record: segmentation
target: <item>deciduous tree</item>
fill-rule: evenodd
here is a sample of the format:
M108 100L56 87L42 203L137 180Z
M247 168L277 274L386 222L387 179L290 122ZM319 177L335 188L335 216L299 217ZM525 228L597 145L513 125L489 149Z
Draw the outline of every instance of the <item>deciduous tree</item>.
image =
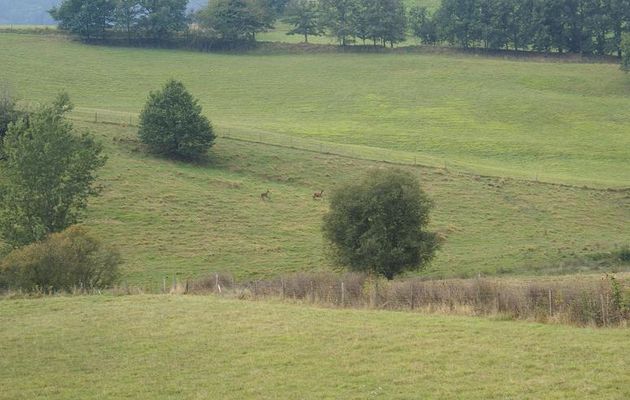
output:
M437 235L427 230L432 202L421 189L416 178L407 172L396 170L374 170L361 181L347 185L337 190L332 194L329 213L324 217L323 231L338 264L357 271L364 271L385 276L389 279L405 271L422 269L433 257L438 246Z
M140 116L139 136L142 142L147 145L150 151L175 158L194 159L205 156L208 150L213 144L215 137L211 124L202 113L202 109L197 100L187 91L182 83L171 79L161 90L151 93L147 102Z
M61 231L78 221L82 211L86 209L88 199L100 192L94 185L97 170L105 164L105 158L102 154L102 146L88 133L76 133L72 125L64 116L72 107L67 95L61 94L54 102L43 106L31 114L28 119L23 118L10 126L5 137L3 148L5 159L2 164L4 178L0 183L0 234L5 242L16 247L40 240L50 233Z

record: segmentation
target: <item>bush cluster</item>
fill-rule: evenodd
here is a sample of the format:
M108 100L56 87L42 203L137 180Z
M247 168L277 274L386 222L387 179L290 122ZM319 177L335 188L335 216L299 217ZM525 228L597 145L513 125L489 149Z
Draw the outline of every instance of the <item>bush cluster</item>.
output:
M78 289L95 289L108 287L114 284L119 276L118 267L121 261L120 255L115 251L105 246L97 239L80 226L74 226L62 232L52 234L42 241L14 250L0 261L0 284L12 289L21 289L27 291L38 291L48 293Z

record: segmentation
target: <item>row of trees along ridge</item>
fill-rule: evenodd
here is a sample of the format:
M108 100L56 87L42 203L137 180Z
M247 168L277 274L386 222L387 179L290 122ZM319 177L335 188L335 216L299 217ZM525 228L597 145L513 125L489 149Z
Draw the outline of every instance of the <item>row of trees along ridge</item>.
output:
M59 27L78 35L86 40L101 39L108 35L123 34L127 40L152 40L158 43L194 30L205 37L227 42L255 41L257 33L272 29L279 18L291 25L290 34L301 35L307 43L310 36L330 35L342 45L354 43L381 45L392 45L405 41L409 32L425 44L448 44L465 48L509 49L590 54L622 54L622 40L624 33L630 31L630 0L443 0L435 13L420 5L406 7L404 0L210 0L207 6L195 12L187 12L187 0L64 0L59 6L51 10L51 14L59 23Z

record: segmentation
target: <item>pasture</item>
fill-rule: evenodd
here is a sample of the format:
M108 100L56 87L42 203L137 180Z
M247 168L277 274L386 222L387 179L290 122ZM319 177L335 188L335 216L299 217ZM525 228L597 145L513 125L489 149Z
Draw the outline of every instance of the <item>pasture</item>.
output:
M383 167L381 163L224 138L220 138L211 152L209 165L194 165L164 160L143 154L139 149L135 128L76 122L78 129L91 129L105 145L109 160L102 174L103 195L93 200L87 222L103 239L123 250L125 278L131 283L157 288L165 275L170 280L175 273L181 279L222 271L233 273L238 278L262 278L290 272L330 268L320 230L322 214L327 210L326 196L323 201L312 200L313 191L333 189L336 185L356 178L366 170ZM459 174L436 168L406 167L418 176L423 186L436 203L431 226L447 239L427 274L436 277L512 274L524 275L606 270L623 267L598 262L589 257L610 251L629 242L630 199L627 193L577 188ZM271 201L262 201L259 194L271 190Z
M627 136L627 108L609 108L610 104L628 102L622 89L606 86L622 82L610 65L516 63L472 57L399 55L320 54L314 55L237 55L94 47L50 37L2 34L0 40L2 79L13 83L25 101L35 102L50 99L55 91L66 88L77 106L74 116L78 128L92 130L105 145L109 160L102 174L103 196L92 201L86 224L124 254L124 281L156 290L164 278L189 279L222 270L242 279L269 277L296 271L330 269L320 229L327 201L314 201L311 194L356 178L364 171L388 165L374 160L401 162L415 174L436 204L431 225L447 240L426 275L432 277L467 277L481 275L528 275L607 271L626 268L607 259L605 255L630 242L630 198L627 191L592 189L535 182L534 170L540 180L580 182L595 186L620 186L628 183ZM132 126L147 94L170 77L182 79L200 100L220 136L206 166L173 162L145 155L136 139L136 128ZM463 88L488 86L489 91L509 99L522 94L523 78L536 88L534 97L503 108L506 113L529 102L534 129L519 133L519 124L502 124L508 130L499 136L484 130L478 139L441 122L440 115L459 120L468 130L477 126L455 109L438 104L463 102L497 126L500 113L490 113L483 97ZM551 134L539 134L551 120L589 111L607 115L610 130L568 131L563 123ZM572 96L562 89L563 73L581 77L583 85L574 87ZM489 75L519 77L521 83L498 82ZM562 111L536 101L561 100L564 105ZM474 146L485 155L473 165L464 162L475 154ZM407 144L411 139L428 144L414 153ZM120 117L115 125L88 122L106 122L111 115ZM260 193L271 190L271 201L261 201ZM419 123L418 116L432 111L434 116ZM547 165L566 166L566 175ZM573 153L563 161L555 157L561 152ZM473 75L465 76L456 71L464 67ZM598 80L591 73L611 72ZM495 172L495 177L479 176L479 172ZM526 148L531 147L541 154L533 157ZM602 107L586 110L594 101ZM379 73L378 68L390 68L390 73Z
M181 79L200 100L206 113L221 132L258 137L266 133L321 140L334 145L355 145L361 150L381 149L424 164L483 174L600 187L627 187L630 174L629 98L630 80L612 64L538 63L452 55L384 54L209 54L181 51L114 48L87 46L61 38L32 35L4 34L0 36L2 79L13 83L26 101L39 101L50 98L53 93L64 87L79 107L136 114L141 108L148 93L170 78Z
M564 398L621 399L630 396L628 377L630 343L627 330L579 328L529 323L494 321L482 318L448 317L377 311L322 309L262 302L250 302L191 296L91 296L79 297L0 301L0 387L0 399L141 398L163 399L320 398L366 399L453 398L479 399L498 398L528 399L533 398L559 399Z

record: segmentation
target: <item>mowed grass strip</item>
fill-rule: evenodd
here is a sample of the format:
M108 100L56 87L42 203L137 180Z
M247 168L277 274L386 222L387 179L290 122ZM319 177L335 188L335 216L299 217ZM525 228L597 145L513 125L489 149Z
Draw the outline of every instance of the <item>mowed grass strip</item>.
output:
M77 130L89 129L104 143L109 160L101 174L102 196L92 200L86 223L107 242L121 249L124 260L124 280L157 290L165 276L170 283L175 274L181 280L219 272L233 273L238 279L265 278L296 271L330 269L321 232L322 217L328 208L326 197L336 186L356 179L371 169L389 167L391 165L220 138L212 149L208 165L196 165L170 161L145 154L137 141L135 128L76 122ZM435 203L431 229L438 231L447 240L426 274L433 277L467 277L479 275L568 273L599 270L598 264L585 261L589 255L611 251L630 242L627 223L630 219L630 196L624 192L584 189L497 178L482 178L433 168L407 167L420 181ZM325 190L324 201L313 201L312 192ZM272 201L262 201L260 194L270 189ZM608 272L612 266L603 265Z
M321 309L300 306L218 299L213 297L147 296L103 297L87 297L0 301L0 399L81 399L114 398L190 399L215 398L225 399L328 398L358 399L463 398L562 399L566 398L621 399L630 397L630 382L628 378L630 338L626 329L583 329L527 323L501 322L478 318L428 316L406 313Z
M405 54L318 54L307 55L211 54L182 51L112 48L84 45L61 38L33 35L1 34L0 41L2 79L14 84L25 100L38 101L50 98L54 92L65 88L79 107L138 113L149 91L157 88L170 78L181 79L200 100L206 113L224 131L250 132L254 138L262 131L407 152L474 171L515 177L608 187L627 187L630 178L630 106L630 80L614 64L582 64L515 62L479 57Z

